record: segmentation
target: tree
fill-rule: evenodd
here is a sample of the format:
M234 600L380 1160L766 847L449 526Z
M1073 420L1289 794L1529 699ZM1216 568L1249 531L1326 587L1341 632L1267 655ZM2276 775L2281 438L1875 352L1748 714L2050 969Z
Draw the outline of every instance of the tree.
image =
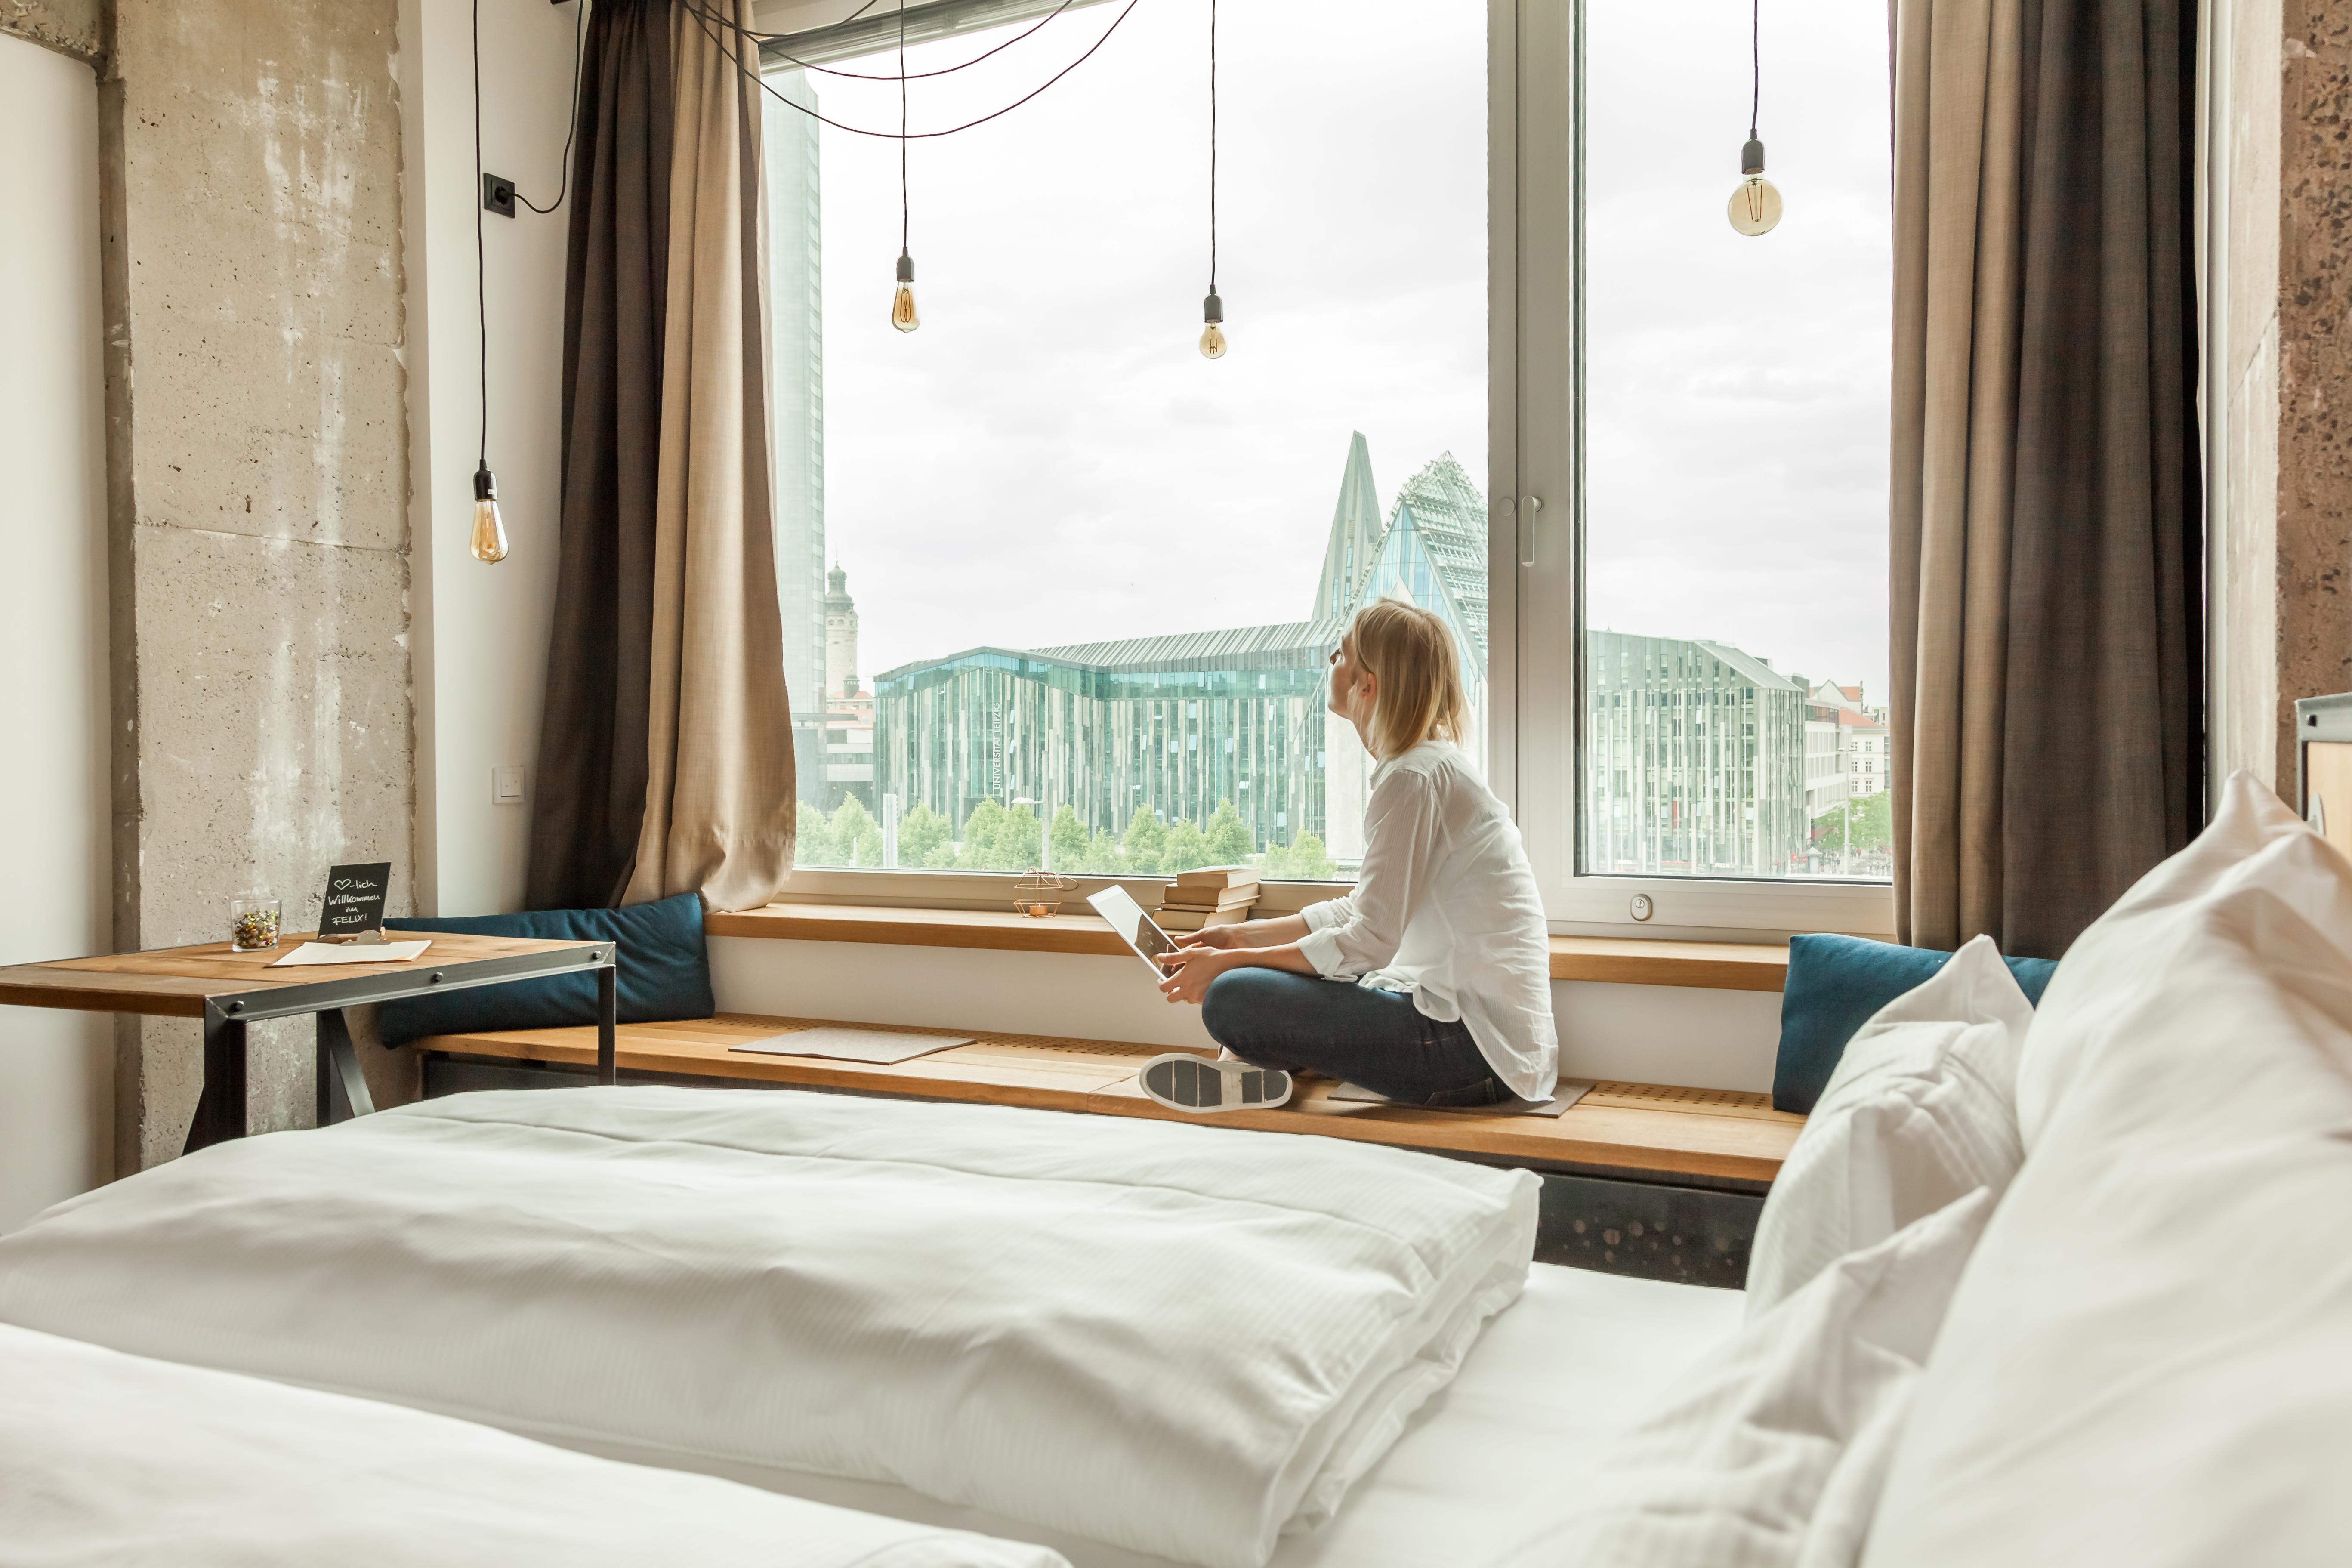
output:
M952 864L951 826L945 816L930 810L927 805L918 804L900 819L898 838L898 858L901 866L924 867Z
M1123 847L1132 874L1150 875L1160 873L1166 839L1166 829L1156 811L1147 806L1138 806L1124 835Z
M1178 821L1167 829L1159 868L1162 875L1170 875L1217 863L1207 838L1197 826L1188 821Z
M1082 868L1089 845L1089 835L1070 804L1066 802L1055 811L1049 834L1052 868L1064 874Z
M1056 869L1066 871L1081 870L1088 874L1117 876L1129 874L1130 869L1124 848L1119 839L1098 830L1088 840L1080 859L1066 866L1062 863L1059 850L1056 851Z
M1812 845L1827 867L1837 867L1849 852L1855 858L1885 855L1892 850L1891 794L1884 791L1840 803L1812 821Z
M1304 833L1289 847L1272 847L1260 860L1258 869L1263 879L1328 880L1336 875L1336 868L1319 837Z
M1205 834L1211 864L1240 864L1255 851L1255 846L1253 835L1230 800L1220 799L1206 826Z
M805 799L798 801L795 856L795 864L817 867L839 866L844 861L825 814Z
M831 843L840 859L835 863L862 868L877 868L882 864L882 834L878 825L859 797L849 795L836 810L831 824Z
M990 798L976 805L966 820L963 832L963 850L955 862L958 868L1021 871L1037 867L1042 848L1042 824L1027 808L1009 808Z

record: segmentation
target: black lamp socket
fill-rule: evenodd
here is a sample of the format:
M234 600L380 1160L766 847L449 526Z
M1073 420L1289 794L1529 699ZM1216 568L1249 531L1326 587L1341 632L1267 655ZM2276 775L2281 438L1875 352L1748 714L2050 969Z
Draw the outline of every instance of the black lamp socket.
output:
M492 174L484 174L482 199L484 208L493 214L510 218L517 216L515 185L511 180Z

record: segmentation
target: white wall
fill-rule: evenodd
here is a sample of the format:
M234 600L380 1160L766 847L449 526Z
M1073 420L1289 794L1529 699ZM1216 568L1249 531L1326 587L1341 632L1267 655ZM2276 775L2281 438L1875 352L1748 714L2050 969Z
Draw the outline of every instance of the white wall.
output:
M0 669L6 676L9 759L0 770L0 964L103 952L109 944L106 618L96 81L91 68L14 37L0 37ZM111 1169L111 1021L103 1015L0 1008L0 1231L12 1228L48 1205L100 1183Z
M474 216L480 203L474 165L470 0L404 0L400 38L407 275L417 742L418 912L470 915L520 908L557 548L562 316L569 202L551 215L483 216L488 323L489 462L497 475L511 554L494 567L473 561L468 550L480 412ZM560 186L571 98L575 14L582 1L509 0L481 6L483 165L546 206ZM491 805L492 767L525 767L525 805Z
M1139 959L742 938L713 938L709 946L719 1010L877 1024L924 1025L1180 1046L1210 1046L1196 1007L1169 1005L1154 992ZM1553 990L1563 1076L1756 1091L1770 1089L1781 1000L1776 994L1555 981Z

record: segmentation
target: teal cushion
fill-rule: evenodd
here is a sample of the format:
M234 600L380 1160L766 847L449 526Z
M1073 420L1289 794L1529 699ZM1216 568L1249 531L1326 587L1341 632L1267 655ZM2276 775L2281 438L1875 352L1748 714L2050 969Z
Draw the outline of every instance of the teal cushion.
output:
M617 1021L625 1024L708 1018L715 1013L698 894L690 893L628 908L530 911L507 915L385 921L388 931L606 942L615 944ZM597 1021L595 973L583 973L427 995L383 1004L378 1020L382 1039L389 1047L425 1036L592 1025Z
M1809 1115L1828 1084L1848 1042L1882 1007L1936 974L1952 954L1840 935L1800 935L1791 939L1772 1100L1776 1109ZM2037 1005L2057 963L2043 959L2005 958L2029 1002Z

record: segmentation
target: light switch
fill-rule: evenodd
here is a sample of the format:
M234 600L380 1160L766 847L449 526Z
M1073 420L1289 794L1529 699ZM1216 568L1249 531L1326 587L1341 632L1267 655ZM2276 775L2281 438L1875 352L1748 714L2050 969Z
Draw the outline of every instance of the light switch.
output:
M520 805L523 801L523 768L519 766L496 766L492 770L492 804L497 805Z

